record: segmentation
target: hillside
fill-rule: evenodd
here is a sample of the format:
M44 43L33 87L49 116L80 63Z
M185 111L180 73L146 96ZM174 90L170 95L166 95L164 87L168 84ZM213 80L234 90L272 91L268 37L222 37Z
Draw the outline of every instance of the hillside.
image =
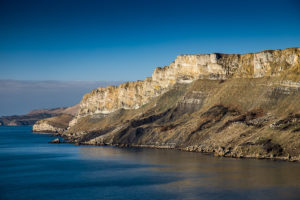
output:
M287 160L300 160L300 48L295 48L281 50L270 50L252 54L236 55L222 54L184 55L178 57L170 66L156 69L151 77L143 81L126 83L118 87L99 88L84 96L80 104L80 111L70 123L67 131L62 133L66 140L81 144L114 145L122 147L132 146L158 148L174 148L189 151L206 152L213 153L218 156L258 158L273 158Z
M75 106L60 108L48 109L44 109L34 110L24 115L4 116L0 117L0 125L5 126L16 126L33 125L39 120L64 114L68 114L74 116L76 115L79 109L79 105L75 105Z

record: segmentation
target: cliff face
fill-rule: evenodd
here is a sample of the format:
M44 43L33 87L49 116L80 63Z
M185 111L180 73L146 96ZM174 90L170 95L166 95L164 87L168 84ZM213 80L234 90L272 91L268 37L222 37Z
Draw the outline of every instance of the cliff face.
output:
M68 141L80 144L128 146L137 147L168 148L174 148L188 151L209 152L219 156L259 158L272 158L288 160L300 160L300 48L282 50L264 51L259 53L239 55L216 54L198 55L179 55L174 62L163 68L156 68L151 78L141 81L126 83L116 87L99 88L84 96L80 104L80 110L78 114L70 123L68 129L61 134ZM55 117L55 123L45 122L55 128L61 120ZM63 125L65 130L68 125Z
M256 78L268 76L293 76L288 78L294 79L293 74L300 72L299 62L300 48L291 48L282 50L270 50L257 53L239 55L237 54L223 54L215 53L211 54L181 55L177 57L175 61L168 66L155 69L151 78L148 78L143 81L129 82L122 84L118 87L114 86L110 86L105 88L99 88L84 96L80 104L80 109L78 115L70 122L70 126L75 125L79 119L85 116L102 113L103 114L111 113L119 109L136 109L147 103L152 99L166 92L176 83L190 83L195 80L200 79L217 79L240 78Z

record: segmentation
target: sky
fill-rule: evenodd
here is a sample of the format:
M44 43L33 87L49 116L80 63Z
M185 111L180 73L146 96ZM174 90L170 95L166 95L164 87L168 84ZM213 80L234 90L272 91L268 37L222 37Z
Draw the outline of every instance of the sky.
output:
M206 0L82 0L0 0L0 79L31 80L61 80L68 81L81 80L90 81L141 80L151 75L155 67L167 65L175 59L177 55L182 54L221 52L222 53L238 53L255 52L267 49L277 49L300 46L300 0Z
M300 0L294 0L157 0L0 0L0 81L0 115L21 114L40 107L46 108L72 105L80 101L81 95L88 92L97 86L95 81L105 81L111 83L120 83L115 81L130 81L141 80L150 76L156 67L168 65L180 54L210 53L214 52L227 53L240 53L255 52L270 49L281 49L291 47L300 47ZM59 87L65 85L69 87Z

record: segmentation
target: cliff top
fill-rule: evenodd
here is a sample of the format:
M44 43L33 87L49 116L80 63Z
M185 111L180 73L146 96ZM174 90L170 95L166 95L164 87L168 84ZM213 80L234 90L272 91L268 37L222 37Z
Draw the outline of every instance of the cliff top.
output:
M279 77L283 80L300 81L300 48L288 48L281 50L267 50L256 53L236 54L224 54L220 53L202 54L190 54L180 55L168 66L161 68L159 67L155 69L151 77L147 78L143 81L128 82L124 83L119 86L109 86L105 88L100 87L85 95L81 102L81 107L79 112L83 115L90 113L109 113L121 108L128 109L136 109L150 101L150 99L159 95L170 89L175 83L190 83L199 79L211 79L216 80L234 78L246 78Z

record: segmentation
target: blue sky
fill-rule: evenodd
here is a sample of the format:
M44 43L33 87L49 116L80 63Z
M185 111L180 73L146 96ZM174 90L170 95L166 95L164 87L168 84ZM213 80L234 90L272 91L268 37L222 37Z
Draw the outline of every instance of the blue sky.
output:
M0 79L33 80L84 80L88 81L141 80L150 75L155 67L167 65L175 59L177 55L182 54L219 52L226 53L243 53L260 51L266 49L274 49L300 46L300 1L294 0L229 0L225 1L161 0L71 0L25 0L21 1L13 0L0 0Z
M82 95L97 87L121 83L113 81L128 81L141 80L151 75L155 67L168 65L180 54L207 53L215 52L228 53L240 53L255 52L267 49L280 49L290 47L300 47L300 0L194 0L67 0L0 0L0 115L22 114L38 108L50 108L73 105L80 102Z

